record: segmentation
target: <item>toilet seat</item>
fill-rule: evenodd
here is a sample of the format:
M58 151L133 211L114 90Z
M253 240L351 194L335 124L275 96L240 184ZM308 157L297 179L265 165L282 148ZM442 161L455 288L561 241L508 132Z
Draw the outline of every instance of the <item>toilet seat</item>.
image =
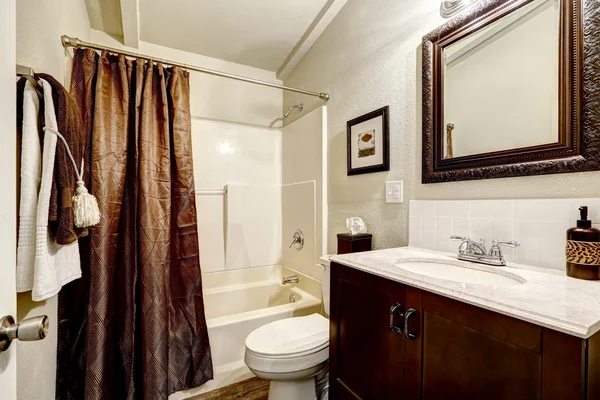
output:
M250 333L246 339L246 347L250 352L264 357L279 358L299 357L317 352L328 346L329 340L329 320L318 314L314 314L307 316L289 318L272 322L261 327Z
M329 345L328 341L316 347L300 352L289 353L279 354L267 354L256 351L251 350L250 348L246 347L246 351L251 353L257 356L272 359L282 359L297 358L307 356L318 352L324 350L328 349Z
M246 339L246 349L245 362L251 370L277 374L291 373L315 369L315 374L329 358L329 321L318 313L303 317L295 317L272 322L253 331Z

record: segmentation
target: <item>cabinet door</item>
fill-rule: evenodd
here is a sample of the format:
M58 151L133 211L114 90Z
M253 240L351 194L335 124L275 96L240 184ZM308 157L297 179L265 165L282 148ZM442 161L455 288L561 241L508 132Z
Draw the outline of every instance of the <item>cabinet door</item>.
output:
M542 367L541 344L541 328L528 323L425 292L422 297L423 305L422 369L422 398L427 400L466 399L506 400L521 399L533 400L541 398L541 373Z
M363 272L332 263L332 300L331 304L330 381L331 398L335 400L356 399L368 400L403 399L403 377L404 363L402 334L391 329L390 323L403 330L404 294L404 286ZM399 303L391 321L390 308Z

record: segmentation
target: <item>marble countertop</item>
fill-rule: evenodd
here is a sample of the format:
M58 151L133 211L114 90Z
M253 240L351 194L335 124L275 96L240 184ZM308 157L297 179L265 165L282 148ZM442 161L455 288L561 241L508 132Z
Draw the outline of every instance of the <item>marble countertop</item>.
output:
M457 260L455 255L411 247L403 247L390 249L332 256L331 260L350 267L483 308L582 338L588 338L600 330L600 281L586 281L567 277L564 272L509 263L506 267L494 267ZM517 285L505 286L465 283L439 279L404 270L395 264L408 261L437 261L505 275L524 283Z

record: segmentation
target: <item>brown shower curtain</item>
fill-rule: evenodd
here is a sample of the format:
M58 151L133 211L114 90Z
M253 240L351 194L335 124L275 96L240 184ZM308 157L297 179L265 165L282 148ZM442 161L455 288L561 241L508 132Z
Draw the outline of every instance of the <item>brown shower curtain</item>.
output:
M90 237L80 240L83 278L66 286L59 294L59 315L56 399L165 399L175 391L198 386L212 378L212 365L203 302L199 259L190 129L189 80L188 73L178 68L166 68L159 64L103 53L100 57L95 51L77 49L74 55L71 92L79 104L88 139L86 150L86 184L98 199L102 217L100 224L90 229Z

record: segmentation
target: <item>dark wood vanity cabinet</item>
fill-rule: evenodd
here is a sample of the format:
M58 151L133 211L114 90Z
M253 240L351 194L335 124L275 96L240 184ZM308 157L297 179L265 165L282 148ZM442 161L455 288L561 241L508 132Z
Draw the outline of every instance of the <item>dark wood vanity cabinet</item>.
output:
M544 400L600 399L600 338L598 334L585 340L389 280L332 262L331 270L330 400L426 399L431 400L463 399Z

